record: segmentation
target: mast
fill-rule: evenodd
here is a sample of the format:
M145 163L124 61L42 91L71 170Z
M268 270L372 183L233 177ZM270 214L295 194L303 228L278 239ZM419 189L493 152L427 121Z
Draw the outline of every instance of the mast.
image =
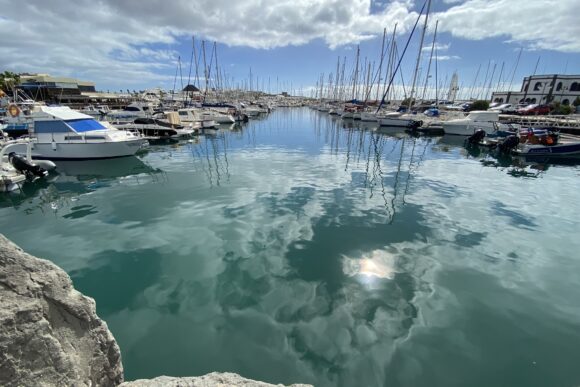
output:
M427 72L425 80L425 83L421 100L424 100L428 84L429 76L431 65L434 50L435 46L437 32L438 24L438 19L436 22L432 44Z
M416 64L410 94L408 111L411 111L411 107L413 103L414 90L417 78L417 75L420 63L422 47L423 47L424 37L426 32L429 15L431 3L431 0L428 0L426 13L425 16L425 20L423 29L420 41Z
M204 97L207 93L208 89L208 75L206 59L205 42L206 41L202 40L202 50L204 67L205 87Z
M355 68L354 76L353 81L352 97L353 101L355 99L356 87L357 82L358 78L358 69L359 61L360 47L357 45L356 61Z
M473 85L472 85L469 98L472 99L473 99L473 95L475 91L477 81L481 68L481 63L480 63L474 79Z
M187 82L188 86L190 85L191 81L191 75L193 62L194 54L194 44L193 35L192 38L192 50L191 54L190 61L188 76L188 80ZM189 94L190 93L186 93L186 97L185 104L187 105Z
M381 50L381 55L379 64L378 69L378 78L377 83L376 96L375 100L378 100L379 98L380 87L379 86L381 83L382 69L382 65L384 60L385 52L385 50L386 28L384 28L382 41Z
M435 91L436 107L439 108L438 89L438 51L436 47L435 50Z

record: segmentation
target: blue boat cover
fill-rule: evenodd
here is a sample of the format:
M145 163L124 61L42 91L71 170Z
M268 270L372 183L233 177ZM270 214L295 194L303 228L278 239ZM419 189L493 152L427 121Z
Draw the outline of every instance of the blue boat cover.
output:
M97 130L101 130L106 129L104 126L97 121L93 119L80 119L76 120L67 120L66 123L70 126L77 132L85 132Z

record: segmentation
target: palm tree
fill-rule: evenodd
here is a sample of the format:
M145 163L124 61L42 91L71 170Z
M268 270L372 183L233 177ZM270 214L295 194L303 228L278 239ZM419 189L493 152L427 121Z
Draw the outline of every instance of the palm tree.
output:
M17 74L9 71L5 71L2 73L0 73L0 88L6 90L10 90L14 89L14 87L20 84L20 75Z

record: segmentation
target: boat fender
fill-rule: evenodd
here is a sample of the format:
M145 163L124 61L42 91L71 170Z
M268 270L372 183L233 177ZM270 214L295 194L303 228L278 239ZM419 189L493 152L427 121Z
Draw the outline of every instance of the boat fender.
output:
M47 171L51 171L55 169L56 169L56 164L53 162L49 160L34 160L32 165L36 165L43 169Z
M8 112L10 115L10 116L14 118L19 116L20 115L20 111L19 107L15 104L10 104L8 108Z
M51 146L52 146L52 150L55 151L57 150L57 146L56 142L52 141Z

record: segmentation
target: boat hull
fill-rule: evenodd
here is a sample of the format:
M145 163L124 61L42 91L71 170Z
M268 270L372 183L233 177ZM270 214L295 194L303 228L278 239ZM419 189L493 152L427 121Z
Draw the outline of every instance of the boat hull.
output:
M422 122L411 119L400 117L386 117L378 119L379 126L391 127L414 128L420 127Z
M103 159L132 156L146 143L145 139L140 138L124 141L111 142L61 143L32 143L31 157L35 159L62 160L74 160ZM21 147L14 150L20 154L26 154L26 145Z
M565 144L545 146L546 145L529 145L525 144L521 146L514 150L514 154L515 153L519 155L530 156L561 156L580 155L580 143L574 143L570 144Z

